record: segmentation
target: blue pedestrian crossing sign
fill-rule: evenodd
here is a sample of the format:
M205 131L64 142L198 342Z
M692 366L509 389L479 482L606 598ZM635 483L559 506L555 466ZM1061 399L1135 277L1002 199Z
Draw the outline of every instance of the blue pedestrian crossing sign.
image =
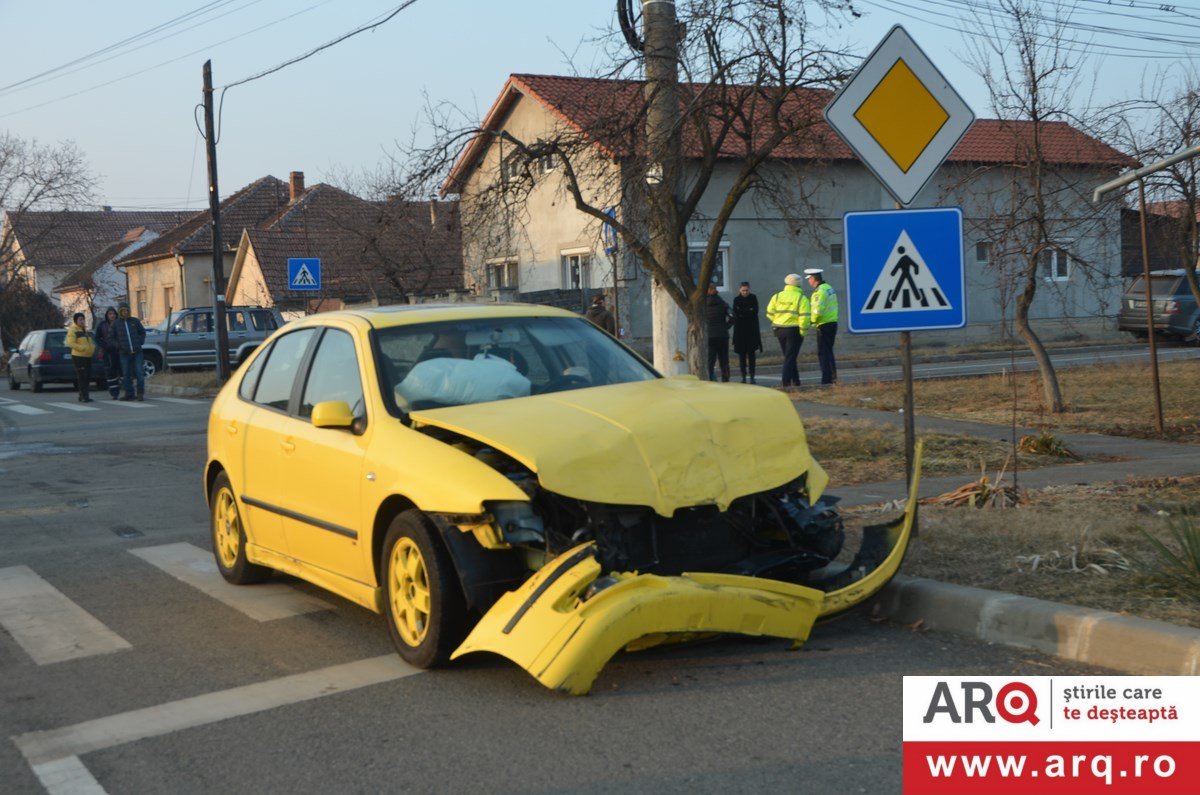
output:
M317 258L288 258L288 289L296 291L315 291L321 289L321 260Z
M851 333L894 332L962 328L967 322L961 209L955 208L852 212L844 215L844 233L847 283L845 308Z

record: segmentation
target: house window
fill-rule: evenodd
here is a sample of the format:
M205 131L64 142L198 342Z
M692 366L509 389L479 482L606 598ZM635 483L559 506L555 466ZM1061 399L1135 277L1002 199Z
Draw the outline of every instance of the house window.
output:
M502 158L500 165L501 180L506 183L520 179L524 171L524 164L518 152L514 152Z
M727 267L729 251L729 245L722 244L717 252L712 272L711 281L721 290L725 290L727 283ZM707 244L689 245L688 256L688 262L693 278L698 280L703 256Z
M562 289L588 289L592 287L591 270L591 252L565 253L561 254L561 279Z
M147 310L146 289L138 289L136 292L136 306L139 319L147 319Z
M559 164L559 160L557 155L552 153L543 155L537 158L537 169L540 174L544 175L558 168Z
M518 264L516 260L511 260L497 263L488 263L487 268L488 288L493 290L503 288L518 288Z
M843 244L831 244L830 249L830 265L839 265L843 264L844 260Z
M987 241L981 241L976 243L975 258L977 262L988 262L990 258L991 243Z
M163 288L164 310L165 313L169 313L176 308L174 300L174 286L166 286Z
M1070 277L1070 258L1067 250L1056 248L1050 248L1041 251L1041 269L1043 278L1048 281L1067 281Z

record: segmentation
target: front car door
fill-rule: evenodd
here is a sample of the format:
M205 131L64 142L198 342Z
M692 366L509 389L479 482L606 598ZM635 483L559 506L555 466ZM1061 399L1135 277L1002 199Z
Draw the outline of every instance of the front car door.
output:
M174 325L168 341L168 360L171 366L193 366L213 363L215 359L214 338L212 322L212 313L208 311L192 311L184 314Z
M323 329L302 386L298 390L294 412L283 421L281 478L286 501L283 522L291 555L311 566L364 584L373 580L369 549L360 544L360 532L368 518L361 515L361 496L365 459L372 431L365 407L362 376L365 353L351 326L329 327ZM312 406L325 401L345 401L356 418L355 428L319 428L311 425Z
M316 332L309 327L282 336L251 363L241 383L236 407L223 420L230 435L242 434L241 484L239 496L253 543L283 553L288 553L283 523L283 513L288 491L281 469L283 458L282 435L296 381Z

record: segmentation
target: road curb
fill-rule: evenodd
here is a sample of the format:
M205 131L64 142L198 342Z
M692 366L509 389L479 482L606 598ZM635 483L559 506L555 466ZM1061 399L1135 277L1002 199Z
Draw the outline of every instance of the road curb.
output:
M883 591L873 607L873 614L906 624L921 621L922 628L978 639L990 643L1032 649L1064 659L1133 674L1158 675L1200 675L1200 630L1093 609L1077 607L1000 592L899 575Z
M146 383L146 393L153 395L160 395L184 397L212 397L214 392L197 387L172 386L166 385L158 385L151 383Z

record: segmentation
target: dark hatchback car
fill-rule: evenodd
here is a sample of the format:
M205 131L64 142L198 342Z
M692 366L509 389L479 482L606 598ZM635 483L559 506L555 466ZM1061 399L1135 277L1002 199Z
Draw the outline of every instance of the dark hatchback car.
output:
M1160 335L1200 342L1200 310L1190 289L1183 269L1151 271L1151 293L1153 305L1153 325L1156 336ZM1137 277L1128 283L1122 296L1118 319L1118 329L1129 332L1140 338L1147 337L1147 321L1145 281L1144 277Z
M28 383L34 392L42 392L43 385L49 383L59 383L76 384L76 376L70 351L66 342L66 329L49 329L29 332L16 348L10 349L10 357L7 367L9 389L18 390L22 383ZM97 389L106 389L106 379L101 351L97 349L97 354L92 358L91 375Z

